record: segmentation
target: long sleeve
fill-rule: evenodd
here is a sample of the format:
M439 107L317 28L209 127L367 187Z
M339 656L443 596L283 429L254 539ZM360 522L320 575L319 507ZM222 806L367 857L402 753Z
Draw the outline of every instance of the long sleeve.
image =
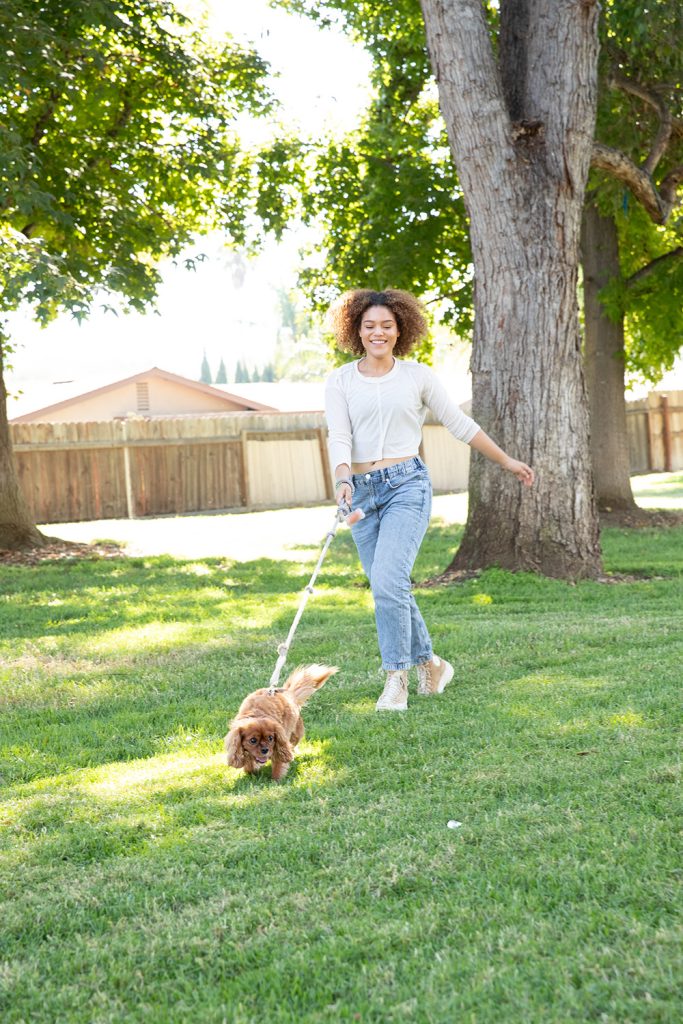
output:
M455 438L468 444L480 429L479 425L470 417L462 411L456 403L451 399L442 383L429 367L421 366L422 376L421 396L424 404Z
M333 473L338 465L345 464L351 465L352 457L352 431L347 399L342 389L338 376L333 373L328 380L325 390L325 409L328 428L328 448L331 466Z

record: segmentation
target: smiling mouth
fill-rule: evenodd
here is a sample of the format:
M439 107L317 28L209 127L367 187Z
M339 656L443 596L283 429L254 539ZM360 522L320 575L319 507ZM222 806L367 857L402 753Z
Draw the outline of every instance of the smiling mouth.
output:
M267 762L268 758L268 757L261 758L254 755L254 759L257 763L261 764L265 764Z

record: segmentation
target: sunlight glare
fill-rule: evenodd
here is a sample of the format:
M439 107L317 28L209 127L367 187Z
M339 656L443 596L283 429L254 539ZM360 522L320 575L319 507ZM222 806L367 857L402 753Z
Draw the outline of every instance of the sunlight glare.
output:
M182 643L186 640L196 639L196 623L162 622L157 621L138 626L123 627L112 631L98 638L93 638L87 646L90 651L103 654L113 654L120 653L127 648L133 649L138 648L165 647Z

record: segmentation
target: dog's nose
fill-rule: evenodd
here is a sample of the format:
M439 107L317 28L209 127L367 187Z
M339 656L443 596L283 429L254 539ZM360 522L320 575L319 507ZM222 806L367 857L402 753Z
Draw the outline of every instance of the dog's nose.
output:
M265 755L266 754L268 753L268 747L262 747L261 749L261 753Z

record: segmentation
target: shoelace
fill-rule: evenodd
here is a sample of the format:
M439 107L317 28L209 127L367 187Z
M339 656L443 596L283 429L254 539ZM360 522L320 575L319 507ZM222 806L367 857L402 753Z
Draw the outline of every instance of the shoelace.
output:
M401 676L398 672L390 674L385 687L385 693L393 699L402 695L404 688L404 684Z
M418 674L420 683L428 689L431 689L432 682L431 663L424 663L418 666Z

